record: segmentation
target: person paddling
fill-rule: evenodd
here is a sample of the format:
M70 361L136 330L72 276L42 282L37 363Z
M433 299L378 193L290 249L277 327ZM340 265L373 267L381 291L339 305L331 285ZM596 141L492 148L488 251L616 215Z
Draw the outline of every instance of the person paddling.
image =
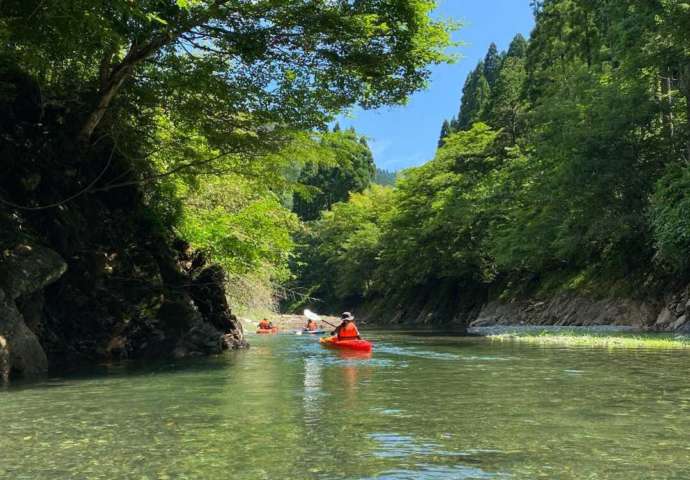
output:
M355 318L350 312L344 312L341 316L341 324L337 327L333 333L333 335L336 335L338 340L352 340L356 339L360 340L362 339L356 326L354 322Z
M310 319L309 319L306 326L306 330L311 331L316 331L319 329L318 325L314 320Z
M264 319L263 319L259 322L258 326L260 330L269 330L274 327L272 325L265 317Z

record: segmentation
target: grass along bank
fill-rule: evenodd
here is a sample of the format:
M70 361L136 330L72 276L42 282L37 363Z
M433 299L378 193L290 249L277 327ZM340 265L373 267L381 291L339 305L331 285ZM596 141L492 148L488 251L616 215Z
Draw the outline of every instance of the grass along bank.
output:
M538 345L574 346L591 347L599 347L633 349L645 348L650 349L690 349L690 337L682 335L667 333L609 332L600 332L569 330L550 331L544 330L540 331L509 332L486 335L491 341L502 342L519 342Z

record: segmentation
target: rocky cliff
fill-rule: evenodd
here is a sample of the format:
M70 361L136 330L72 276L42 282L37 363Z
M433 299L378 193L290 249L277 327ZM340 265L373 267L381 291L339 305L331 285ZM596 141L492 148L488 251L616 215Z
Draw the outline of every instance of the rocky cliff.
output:
M547 299L526 299L507 302L496 300L486 303L470 325L474 327L500 325L538 325L583 326L609 325L630 326L640 330L653 331L671 331L681 333L690 333L690 287L664 298L643 300L627 298L595 298L574 294L559 294Z
M600 325L628 326L646 331L690 333L690 286L664 296L645 298L626 298L614 296L609 297L603 296L595 297L573 292L556 294L544 297L528 297L506 300L489 299L486 290L440 284L435 286L420 288L399 299L383 298L375 299L353 308L360 319L374 324L421 327L446 328L461 332L468 327L479 327L501 325L595 326Z

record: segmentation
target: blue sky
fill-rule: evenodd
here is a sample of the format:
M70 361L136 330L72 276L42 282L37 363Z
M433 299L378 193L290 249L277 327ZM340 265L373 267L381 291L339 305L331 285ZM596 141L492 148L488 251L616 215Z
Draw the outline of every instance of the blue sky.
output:
M340 116L339 121L343 128L354 126L359 133L367 137L378 167L393 170L420 165L433 157L443 120L458 113L462 85L466 76L484 56L491 42L495 42L500 50L505 50L516 33L521 33L528 37L534 23L528 0L440 0L435 16L455 19L465 24L456 34L454 39L464 42L464 46L457 49L462 57L454 64L433 67L429 88L413 95L407 105L399 107L388 107L372 111L355 110L348 116Z

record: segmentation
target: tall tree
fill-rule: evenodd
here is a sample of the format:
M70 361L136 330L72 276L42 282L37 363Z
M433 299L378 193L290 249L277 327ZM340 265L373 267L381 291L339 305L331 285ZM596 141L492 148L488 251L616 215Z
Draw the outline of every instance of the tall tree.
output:
M483 62L484 68L483 72L489 87L493 87L498 78L502 62L502 58L498 51L496 44L492 42L486 55Z
M447 119L443 122L439 138L438 144L438 148L440 148L444 145L446 137L451 133L451 126L448 120Z
M507 58L525 58L527 54L528 45L527 41L522 34L518 34L512 39L511 43L507 52Z
M467 77L462 93L461 106L458 118L458 130L468 130L473 124L481 119L489 99L490 93L490 87L488 82L484 75L484 63L480 62L472 73Z
M501 129L507 137L509 143L514 145L522 132L522 125L524 121L525 105L523 94L526 78L525 60L521 58L509 56L504 62L495 85L491 92L491 96L486 109L485 119L494 129Z

